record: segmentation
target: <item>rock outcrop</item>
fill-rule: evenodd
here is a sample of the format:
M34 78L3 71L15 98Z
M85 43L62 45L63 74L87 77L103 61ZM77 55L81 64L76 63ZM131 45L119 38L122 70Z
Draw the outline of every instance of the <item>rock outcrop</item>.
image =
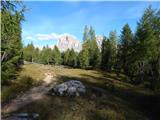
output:
M101 50L102 40L103 42L103 36L101 35L97 35L96 38L97 44L100 50Z
M75 80L71 80L66 82L65 82L55 86L56 87L52 88L51 93L52 91L52 95L55 94L61 96L78 96L85 93L86 92L86 88L85 87L80 81Z
M61 52L62 51L66 51L68 49L72 49L72 48L77 52L79 52L80 51L82 46L80 42L81 41L79 41L75 38L74 37L65 35L65 36L60 37L58 41L58 44L57 45Z

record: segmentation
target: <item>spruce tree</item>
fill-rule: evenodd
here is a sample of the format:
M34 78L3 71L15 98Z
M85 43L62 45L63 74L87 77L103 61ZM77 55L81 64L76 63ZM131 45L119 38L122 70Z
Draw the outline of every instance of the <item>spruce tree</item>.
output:
M57 46L55 44L55 46L52 52L53 52L52 55L52 60L55 65L60 65L62 62L61 54Z
M110 43L109 41L110 47L108 48L111 53L110 54L110 58L109 62L110 66L109 64L111 70L113 70L115 67L117 59L116 57L117 55L117 38L116 31L111 31L109 34L109 39Z
M93 53L91 61L91 66L92 64L93 68L98 68L100 65L101 58L100 55L100 51L97 44L96 40L93 40L93 50L92 51Z
M121 33L120 40L120 47L119 52L120 50L119 54L120 58L119 58L120 60L119 65L120 63L120 68L121 66L123 70L127 75L129 71L129 66L131 63L131 57L132 47L131 49L132 45L133 37L132 32L128 24L126 24L123 28Z
M90 67L91 65L94 69L95 68L99 67L100 63L100 51L98 47L95 35L95 31L92 26L90 26L89 35L90 41L90 45L87 46L90 46L90 49L88 49L89 51Z
M24 60L31 62L34 62L35 57L34 53L35 55L35 49L33 43L29 44L25 47L23 48Z
M107 62L106 62L108 58L107 53L106 55L107 50L106 52L107 46L107 39L104 35L101 47L101 68L104 70L108 69L107 68Z
M46 64L52 64L53 63L52 58L52 52L51 47L50 49L47 45L46 47L44 46L40 54L40 59L41 63Z
M88 34L89 36L89 29L87 25L85 25L83 36L83 42L85 42L89 39Z
M64 52L64 57L63 61L64 65L68 65L69 57L70 50L68 48L67 51Z
M25 10L25 6L22 4L18 2L12 1L1 1L1 40L1 58L2 80L2 84L6 83L9 80L15 77L15 74L18 69L23 62L22 41L21 40L21 23L24 19L24 15L23 14ZM18 10L17 7L18 5L20 5Z
M133 61L134 59L132 66L132 73L134 76L134 82L139 83L149 82L151 87L152 88L154 89L157 82L155 81L159 81L159 77L154 78L156 77L154 76L159 76L158 74L159 68L155 69L156 63L158 67L159 65L159 61L158 52L159 46L158 44L159 40L159 36L157 36L157 29L155 29L160 25L156 24L159 22L155 22L156 19L154 18L158 18L156 11L154 10L150 7L148 7L145 11L142 17L138 23L138 24L135 36L135 42L134 46ZM156 25L157 27L155 27Z
M72 67L76 67L77 65L77 56L73 48L72 48L69 53L69 58L68 65Z
M89 67L89 56L88 58L89 54L89 53L87 49L82 49L79 54L79 60L80 68L81 68L85 69Z

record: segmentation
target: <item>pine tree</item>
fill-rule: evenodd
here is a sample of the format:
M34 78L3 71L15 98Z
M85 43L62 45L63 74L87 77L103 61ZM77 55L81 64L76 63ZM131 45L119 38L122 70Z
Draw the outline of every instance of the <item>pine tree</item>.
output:
M45 48L44 46L40 54L40 59L41 63L46 64L52 64L53 63L52 58L52 52L51 47L50 49L47 45Z
M123 27L123 31L122 29L120 40L121 40L120 43L120 50L119 48L120 53L119 51L120 60L119 64L121 64L118 66L122 67L123 70L127 75L129 71L129 66L131 63L131 57L132 47L131 49L132 45L133 37L132 32L128 24L127 24Z
M34 46L34 51L33 58L34 62L39 63L40 61L39 59L40 55L39 57L40 53L40 52L39 48L35 48Z
M77 56L73 48L72 48L69 53L69 58L68 65L72 67L76 67L77 65Z
M88 34L89 36L89 29L87 25L85 25L83 36L83 42L85 42L89 39Z
M30 44L29 44L25 47L23 49L24 56L24 60L31 62L34 62L35 57L34 53L35 55L35 49L33 43L32 43Z
M64 52L64 56L63 63L64 65L68 65L69 57L70 50L68 48L67 51Z
M80 68L81 68L85 69L89 67L89 56L88 58L89 54L89 53L87 49L82 49L79 54L79 60Z
M54 50L53 48L52 59L54 64L59 65L62 63L61 53L60 52L57 46L55 44Z
M114 32L110 32L109 37L109 39L108 39L104 36L102 43L101 52L101 67L103 70L107 70L109 71L115 69L116 64L117 60L117 43L116 45L117 38L115 30Z
M134 76L134 82L139 83L149 82L152 88L154 89L156 84L155 84L157 80L158 82L160 77L155 78L155 76L159 76L158 74L159 68L155 69L156 63L158 67L159 65L159 59L158 54L159 45L158 47L159 36L155 33L157 33L157 29L155 29L160 25L156 24L159 22L155 22L156 19L154 18L158 18L156 11L150 7L146 9L143 15L138 24L137 29L135 36L135 42L134 46L133 61L134 59L132 66L132 73ZM156 25L157 27L155 27Z
M111 44L109 39L108 39L105 44L105 48L106 46L105 50L106 60L105 59L106 65L106 67L105 65L106 70L110 71L112 68L112 58L111 60L112 56L112 49ZM103 58L102 57L102 59L103 59Z
M23 62L22 42L21 39L21 23L24 19L24 15L23 14L25 10L25 6L18 2L8 1L1 1L1 40L1 60L2 78L2 84L6 83L8 80L14 78L15 76L16 71L18 70L20 66ZM20 5L18 10L17 8L17 6Z
M97 44L96 40L93 40L93 48L92 52L93 52L91 63L91 64L93 67L94 68L98 68L100 65L101 58L100 55L100 51Z
M107 39L104 35L102 43L101 47L102 45L101 50L101 68L104 70L108 69L107 68L107 62L106 62L108 58L107 53L106 55L107 43Z
M79 54L79 63L81 68L85 68L89 67L91 62L89 61L91 61L92 53L91 38L90 34L91 32L90 28L87 27L89 26L85 26L83 38L84 43L83 43L81 52ZM85 58L82 58L83 57Z
M95 31L94 30L91 25L89 32L90 44L88 44L89 48L88 51L89 51L90 67L91 65L94 69L95 68L99 67L100 63L100 51L98 47L95 35Z
M109 34L109 42L110 40L109 44L110 44L109 50L111 53L110 52L110 57L109 64L111 65L109 65L111 70L114 69L116 64L117 58L116 59L117 53L117 45L116 41L117 43L117 38L116 31L111 31Z

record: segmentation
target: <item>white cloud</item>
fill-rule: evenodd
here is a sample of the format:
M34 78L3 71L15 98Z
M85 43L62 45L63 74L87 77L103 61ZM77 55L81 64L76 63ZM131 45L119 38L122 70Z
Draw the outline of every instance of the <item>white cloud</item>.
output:
M75 36L68 33L60 34L54 33L50 33L52 34L37 34L33 37L32 38L33 38L37 40L57 40L61 37L66 36L70 36L76 39L76 37ZM27 37L31 38L31 37L31 36L26 37L29 38Z
M38 34L33 35L29 35L24 38L27 40L33 41L33 42L35 46L36 47L40 49L41 51L44 45L45 46L46 46L44 43L40 45L36 44L38 42L46 41L46 45L47 44L47 41L55 40L57 42L54 44L49 44L48 47L52 49L53 49L55 45L57 45L59 38L65 36L70 36L74 38L75 39L77 39L75 36L68 33L58 34L57 33L43 34L38 33Z
M35 40L35 38L31 36L27 36L26 39L29 40Z
M54 39L52 35L48 34L37 34L36 37L38 40L50 40Z

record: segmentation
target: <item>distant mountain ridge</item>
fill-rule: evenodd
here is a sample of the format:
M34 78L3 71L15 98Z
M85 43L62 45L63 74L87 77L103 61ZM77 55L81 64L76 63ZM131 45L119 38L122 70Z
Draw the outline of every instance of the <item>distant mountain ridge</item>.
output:
M68 49L72 49L72 48L77 52L79 52L82 48L82 43L78 40L72 36L67 35L63 35L65 36L60 37L58 41L57 45L61 52L62 51L66 51ZM103 40L103 36L101 35L97 35L96 38L97 44L99 48L101 48L102 40Z
M58 41L58 44L57 45L61 52L62 51L66 51L68 49L72 49L72 47L75 51L79 52L81 50L82 44L81 45L80 41L73 37L68 35L66 35L61 37L60 37Z

